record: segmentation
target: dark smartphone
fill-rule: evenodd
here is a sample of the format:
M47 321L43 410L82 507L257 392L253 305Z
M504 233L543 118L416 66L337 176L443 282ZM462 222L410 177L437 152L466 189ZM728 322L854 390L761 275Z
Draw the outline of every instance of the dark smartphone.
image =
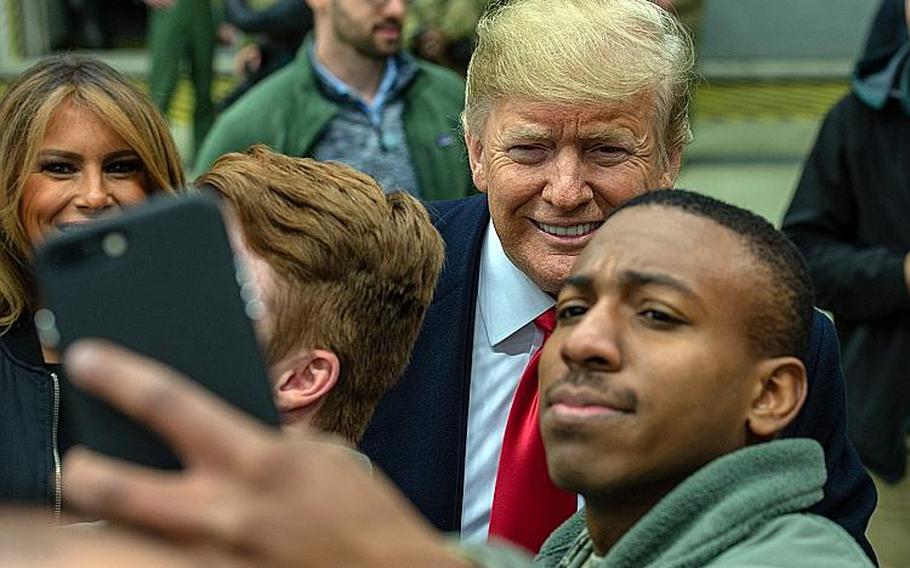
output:
M263 307L242 269L235 263L218 206L210 197L196 195L180 197L157 197L118 216L102 220L52 238L36 251L35 267L44 308L34 317L42 343L62 352L76 339L87 337L106 339L158 360L187 375L237 407L273 426L279 423L263 361L251 321ZM63 414L72 439L99 452L158 468L180 468L180 462L152 432L63 380Z

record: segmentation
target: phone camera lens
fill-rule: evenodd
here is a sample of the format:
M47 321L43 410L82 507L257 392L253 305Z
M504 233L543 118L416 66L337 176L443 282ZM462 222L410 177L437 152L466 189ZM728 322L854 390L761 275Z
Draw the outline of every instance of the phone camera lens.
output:
M127 251L128 245L126 237L121 233L117 232L113 232L106 235L103 239L101 245L104 252L108 257L115 258L121 257Z

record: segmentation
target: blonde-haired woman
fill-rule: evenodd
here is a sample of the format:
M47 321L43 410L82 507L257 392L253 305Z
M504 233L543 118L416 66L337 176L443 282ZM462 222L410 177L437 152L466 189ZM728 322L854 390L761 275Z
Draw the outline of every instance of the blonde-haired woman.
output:
M61 502L60 455L71 444L59 402L61 371L56 353L41 350L30 316L39 304L29 265L32 248L48 236L144 200L150 193L174 191L185 183L180 158L165 121L150 100L113 68L97 60L68 54L43 60L21 74L0 97L0 276L0 486L0 501L45 501L59 511Z

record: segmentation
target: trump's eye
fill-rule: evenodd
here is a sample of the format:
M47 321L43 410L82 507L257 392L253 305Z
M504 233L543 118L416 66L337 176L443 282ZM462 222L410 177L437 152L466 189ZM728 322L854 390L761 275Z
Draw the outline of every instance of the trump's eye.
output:
M534 164L539 163L546 159L548 151L545 147L537 145L525 144L511 146L508 148L507 153L510 159L519 164Z
M624 148L619 146L609 145L598 145L588 149L588 154L594 159L600 161L616 161L624 158L630 153Z

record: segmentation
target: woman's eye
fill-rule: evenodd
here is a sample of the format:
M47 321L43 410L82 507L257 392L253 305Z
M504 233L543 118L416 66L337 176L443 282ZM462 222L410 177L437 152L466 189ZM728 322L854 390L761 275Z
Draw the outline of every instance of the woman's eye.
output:
M565 321L582 316L586 313L587 309L585 306L579 305L570 305L559 308L557 311L557 321Z
M547 155L547 150L543 147L531 145L517 145L509 148L508 153L509 157L514 161L521 164L534 164L543 161Z
M76 169L73 165L67 162L57 161L50 162L44 162L40 164L39 169L42 173L61 176L67 175L75 173Z
M108 173L118 175L125 175L123 176L131 175L142 170L143 169L141 161L137 160L121 160L119 161L111 162L105 166L105 171Z

